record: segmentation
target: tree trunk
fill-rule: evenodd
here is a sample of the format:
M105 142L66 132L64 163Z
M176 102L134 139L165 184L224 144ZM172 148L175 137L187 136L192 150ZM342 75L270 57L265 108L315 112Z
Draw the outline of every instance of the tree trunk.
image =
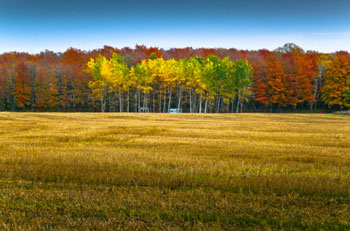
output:
M155 86L153 83L152 96L152 112L154 113L156 111L155 108Z
M159 86L158 97L158 113L161 113L162 106L161 93L161 86Z
M192 113L192 88L190 91L190 97L189 95L190 103L190 113Z
M57 90L58 96L57 98L58 108L61 113L62 110L62 104L63 88L63 84L62 75L59 73L57 73Z
M311 112L313 109L313 107L314 103L318 102L316 101L316 97L318 89L318 80L316 77L316 83L314 84L316 84L314 92L314 98L315 102L311 102L310 107Z
M243 93L241 93L240 100L240 113L243 113L244 99L244 92L246 92L246 88L244 88L243 91Z
M134 112L138 112L138 95L137 95L138 90L136 89L135 88L136 92L135 91L136 94L134 94Z
M202 113L202 91L200 94L199 110L199 113Z
M112 102L111 97L111 93L108 93L108 108L109 112L112 112L111 107L112 109Z
M234 111L234 99L229 101L231 102L231 113L235 112Z
M123 105L122 96L120 88L119 89L118 93L119 95L119 112L123 112Z
M240 95L241 93L240 90L237 98L236 114L237 113L239 113L240 99L241 96Z
M14 75L13 77L12 75L9 89L9 99L10 109L11 111L15 111L16 107L15 93L16 83Z
M143 107L146 108L148 108L148 97L147 93L144 93Z
M137 112L140 112L141 102L141 96L140 89L137 89Z
M231 103L230 99L227 105L226 112L229 113L230 111L230 101Z
M128 86L127 95L127 111L129 114L130 106L130 89Z
M206 99L205 104L204 113L207 113L208 107L208 92L206 95Z
M169 112L171 107L172 93L172 89L170 85L169 94L169 98L168 107L168 111L166 112Z
M159 90L158 95L158 113L161 113L162 104L161 99L161 93Z
M179 111L181 108L182 94L182 86L179 87L178 100L178 106L177 107Z
M34 65L35 64L31 64L30 69L30 86L31 88L30 93L31 91L30 100L30 105L31 111L34 111L35 100L36 90L36 69ZM0 106L1 108L1 104Z
M193 99L193 110L192 108L193 112L194 113L198 112L197 111L196 105L197 107L196 103L197 99L197 95L195 91L194 90Z
M219 113L221 100L221 96L219 95L218 101L217 104L216 113Z
M164 95L163 108L163 113L167 112L166 111L166 97L167 99L166 94L166 87L164 87Z
M100 90L100 94L101 108L101 112L105 112L105 106L104 95L104 91L102 86Z

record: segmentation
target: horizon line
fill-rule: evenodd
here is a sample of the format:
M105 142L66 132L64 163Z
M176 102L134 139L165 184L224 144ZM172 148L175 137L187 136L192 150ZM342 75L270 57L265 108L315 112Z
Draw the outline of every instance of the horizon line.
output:
M80 50L80 51L88 53L97 50L103 49L107 47L110 47L114 49L118 49L121 50L126 48L135 49L139 46L144 46L148 49L153 48L157 48L160 50L168 51L172 49L185 49L189 48L194 50L199 49L220 49L229 50L233 49L239 51L247 51L251 52L255 51L266 50L272 52L273 52L279 48L282 47L287 44L294 44L303 49L305 53L309 52L313 52L323 54L332 54L340 52L345 52L349 53L350 52L346 49L337 50L330 52L323 52L318 50L310 49L305 50L304 48L295 43L291 42L287 42L280 46L273 49L265 48L253 49L245 48L227 47L211 46L213 47L207 46L200 46L196 47L192 46L166 47L156 46L143 44L139 44L137 43L132 47L126 45L124 46L117 46L107 45L107 44L102 46L90 49L86 49L73 46L68 46L64 50L58 49L52 49L48 48L37 52L33 52L21 50L12 50L1 52L0 55L8 54L13 53L22 53L32 55L37 55L41 53L49 51L49 52L58 53L63 53L70 49Z

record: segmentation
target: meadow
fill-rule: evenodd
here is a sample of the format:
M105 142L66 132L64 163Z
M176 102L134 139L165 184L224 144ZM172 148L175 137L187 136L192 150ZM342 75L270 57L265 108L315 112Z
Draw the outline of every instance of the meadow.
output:
M0 116L0 230L350 230L350 116L319 114L181 114L73 113L14 113L2 112Z

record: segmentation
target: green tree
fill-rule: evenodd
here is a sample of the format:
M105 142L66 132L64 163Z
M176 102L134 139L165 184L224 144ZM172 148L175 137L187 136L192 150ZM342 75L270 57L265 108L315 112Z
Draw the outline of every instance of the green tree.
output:
M121 113L124 109L123 98L123 93L125 92L129 92L130 83L129 78L129 69L123 58L123 57L116 53L113 53L111 59L109 60L111 71L111 78L113 89L118 91L119 105L119 110ZM128 99L126 100L129 100L129 96ZM128 105L129 107L129 102Z
M237 60L234 64L234 82L233 89L236 89L237 94L237 98L236 113L240 112L238 111L240 107L242 111L244 101L246 100L248 95L251 93L250 89L252 82L251 75L252 77L252 67L247 60Z

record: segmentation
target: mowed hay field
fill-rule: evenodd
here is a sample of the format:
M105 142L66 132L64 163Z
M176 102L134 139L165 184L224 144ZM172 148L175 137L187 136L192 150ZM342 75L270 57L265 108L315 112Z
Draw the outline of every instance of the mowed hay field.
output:
M67 113L0 113L0 230L350 230L350 117L337 115L301 114L201 114L171 114Z

